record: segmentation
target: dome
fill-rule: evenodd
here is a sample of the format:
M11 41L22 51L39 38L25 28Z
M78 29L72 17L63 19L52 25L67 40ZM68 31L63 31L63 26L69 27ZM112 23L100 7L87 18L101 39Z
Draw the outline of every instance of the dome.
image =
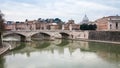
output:
M83 18L82 23L88 23L89 21L88 17L87 16L86 14Z

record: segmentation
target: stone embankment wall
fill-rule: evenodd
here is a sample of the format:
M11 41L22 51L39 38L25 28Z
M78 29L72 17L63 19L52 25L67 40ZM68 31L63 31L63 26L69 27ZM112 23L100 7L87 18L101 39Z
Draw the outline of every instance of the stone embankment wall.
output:
M95 40L106 41L110 41L113 42L111 41L116 42L120 42L120 31L89 31L89 40Z
M89 31L75 31L77 32L73 32L74 38L72 39L79 39L84 40L88 39L89 35Z
M1 55L7 51L8 49L9 51L10 45L6 43L3 43L3 47L1 48L0 49L0 55Z

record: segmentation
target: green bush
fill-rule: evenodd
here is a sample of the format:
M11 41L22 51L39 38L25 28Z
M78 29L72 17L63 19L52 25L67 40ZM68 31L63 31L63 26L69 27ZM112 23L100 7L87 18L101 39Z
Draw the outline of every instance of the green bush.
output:
M80 26L80 30L96 30L97 29L97 25L95 24L81 24Z

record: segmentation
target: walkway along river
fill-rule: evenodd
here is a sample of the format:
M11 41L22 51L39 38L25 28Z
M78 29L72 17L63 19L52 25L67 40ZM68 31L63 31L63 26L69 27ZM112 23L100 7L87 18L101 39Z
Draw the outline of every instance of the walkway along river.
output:
M0 56L0 68L120 68L120 45L116 44L101 43L89 42L79 41L65 40L61 40L57 39L54 41L41 41L23 42L6 42L12 45L12 47L16 47L15 48L11 50L6 54L2 56Z

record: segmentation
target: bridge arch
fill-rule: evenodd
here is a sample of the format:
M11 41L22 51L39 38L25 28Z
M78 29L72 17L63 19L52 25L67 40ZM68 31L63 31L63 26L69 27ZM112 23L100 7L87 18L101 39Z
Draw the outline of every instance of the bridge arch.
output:
M61 38L66 39L68 39L70 36L70 34L65 32L60 32L61 36Z
M41 40L46 39L44 40L49 40L51 36L51 34L43 32L39 32L35 33L31 35L31 39L36 40Z
M26 36L22 34L18 33L6 33L8 34L3 34L3 38L5 38L11 36L15 36L15 37L20 39L20 41L26 41Z

